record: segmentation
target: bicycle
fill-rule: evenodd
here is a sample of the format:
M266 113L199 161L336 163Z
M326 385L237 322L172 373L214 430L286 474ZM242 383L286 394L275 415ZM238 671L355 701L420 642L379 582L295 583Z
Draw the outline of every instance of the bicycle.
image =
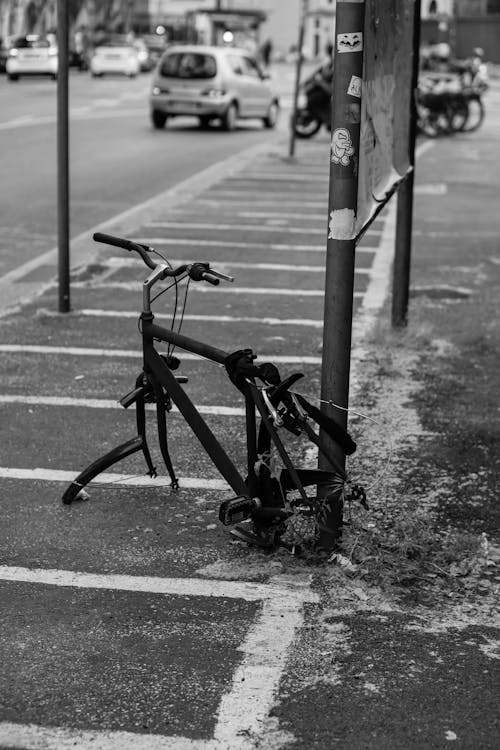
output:
M180 487L168 447L166 418L174 403L235 496L220 503L219 518L223 525L232 527L231 534L239 540L270 550L280 546L299 553L301 545L287 539L287 532L299 515L303 517L317 529L321 528L327 512L334 515L330 530L335 539L341 534L344 502L355 498L366 504L364 489L349 479L342 465L326 446L325 435L335 442L345 456L353 454L357 446L343 427L308 401L303 395L290 389L304 374L295 371L282 381L278 368L270 362L256 363L257 356L250 348L227 352L179 333L182 321L174 331L175 309L170 329L155 323L151 305L158 296L174 287L177 295L179 282L186 280L185 306L190 281L219 285L220 281L232 282L233 278L214 269L206 262L185 263L173 269L168 260L150 246L107 234L95 233L92 238L96 241L137 253L151 272L143 283L143 308L139 317L144 367L136 379L134 388L119 401L126 410L135 404L137 435L95 460L74 479L64 492L62 502L69 506L74 500L88 498L85 487L103 471L136 452L142 451L150 477L157 476L146 437L145 403L155 403L159 446L174 491ZM230 380L243 397L245 405L246 461L247 475L243 475L217 439L182 386L189 380L186 376L174 374L182 362L173 353L174 346L224 367ZM297 467L279 434L281 430L308 439L328 461L332 471ZM170 285L152 297L152 291L157 283L170 279ZM157 341L168 344L167 354L157 351ZM158 255L164 261L156 264L152 254ZM277 471L276 464L278 458L283 466ZM321 429L317 435L311 422ZM313 486L318 488L314 495L310 493Z

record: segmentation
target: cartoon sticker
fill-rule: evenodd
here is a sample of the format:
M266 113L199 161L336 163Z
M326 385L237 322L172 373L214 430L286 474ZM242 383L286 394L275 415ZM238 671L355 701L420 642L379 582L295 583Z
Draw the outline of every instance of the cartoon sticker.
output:
M337 35L337 53L356 52L360 52L363 48L363 36L362 32L356 32L352 33L345 33Z
M354 154L354 149L350 133L346 128L337 128L333 133L331 147L331 159L333 163L345 166L349 165L350 161L350 157Z
M352 75L349 86L347 90L348 94L355 97L361 98L362 79L358 76Z

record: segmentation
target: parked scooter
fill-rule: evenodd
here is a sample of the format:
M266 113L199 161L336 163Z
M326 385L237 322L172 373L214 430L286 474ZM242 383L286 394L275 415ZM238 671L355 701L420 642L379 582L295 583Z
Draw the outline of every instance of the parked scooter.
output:
M330 131L331 125L331 104L332 66L328 64L319 68L302 83L299 93L299 97L293 125L295 134L298 138L309 138L315 135L323 125Z

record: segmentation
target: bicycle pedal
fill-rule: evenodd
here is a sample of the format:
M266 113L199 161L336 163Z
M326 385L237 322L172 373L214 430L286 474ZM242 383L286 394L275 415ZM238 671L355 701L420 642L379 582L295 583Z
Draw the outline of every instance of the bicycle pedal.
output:
M250 518L255 510L259 507L260 502L256 499L245 496L237 496L222 503L219 510L219 519L223 525L228 526Z
M230 530L230 535L238 541L243 541L248 544L255 545L268 550L272 550L274 546L269 540L259 536L250 531L248 531L240 527L236 527Z

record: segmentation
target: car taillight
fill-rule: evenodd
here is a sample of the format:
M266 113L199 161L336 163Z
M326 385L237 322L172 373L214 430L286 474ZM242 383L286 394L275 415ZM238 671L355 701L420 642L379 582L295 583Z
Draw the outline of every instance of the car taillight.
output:
M208 88L203 90L202 90L201 94L202 96L217 97L223 96L226 94L226 90L222 88L219 89L215 88Z

